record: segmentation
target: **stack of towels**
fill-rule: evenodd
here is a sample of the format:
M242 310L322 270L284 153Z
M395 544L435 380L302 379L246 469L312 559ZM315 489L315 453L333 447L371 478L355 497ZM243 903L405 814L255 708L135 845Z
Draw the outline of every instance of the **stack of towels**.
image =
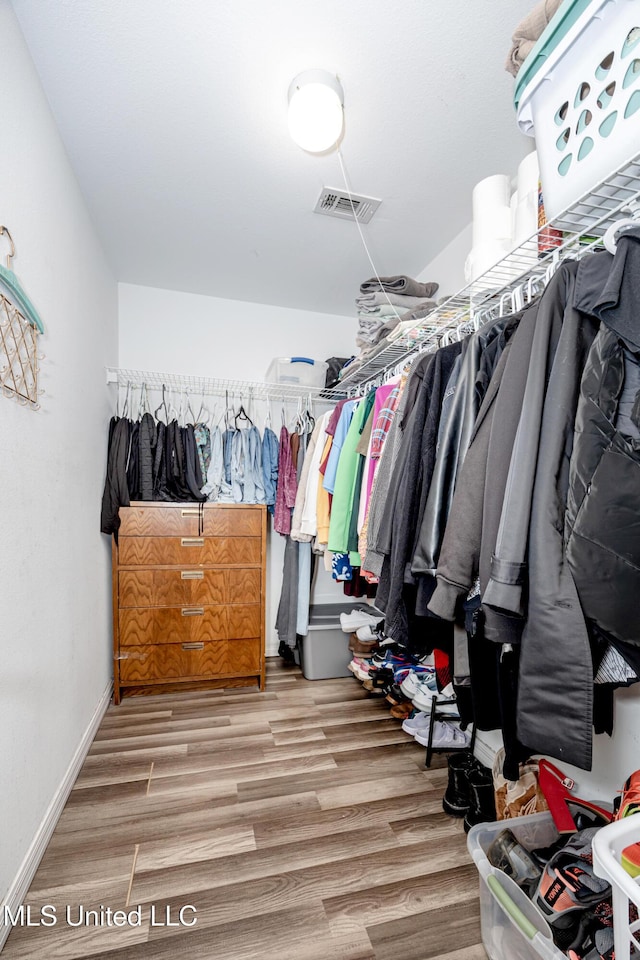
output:
M407 329L426 316L435 308L436 304L432 299L438 289L438 283L423 283L403 275L389 277L373 278L361 283L360 294L356 300L358 320L358 331L356 342L363 352L368 353L383 340Z

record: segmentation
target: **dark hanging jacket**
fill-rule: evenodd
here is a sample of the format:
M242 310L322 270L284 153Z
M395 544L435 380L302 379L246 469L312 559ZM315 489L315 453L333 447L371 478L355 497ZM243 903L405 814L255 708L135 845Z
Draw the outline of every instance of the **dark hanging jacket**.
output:
M147 412L143 416L140 423L138 433L138 445L140 498L145 501L153 499L154 485L153 467L156 442L156 423L152 415Z
M108 450L106 478L102 501L101 516L101 532L109 535L116 534L120 525L119 506L129 506L130 502L127 480L127 463L129 452L130 430L130 422L125 418L112 418L110 425L110 441Z
M407 609L404 588L406 580L413 582L410 566L423 485L430 483L435 457L435 446L444 392L457 357L462 349L462 344L457 342L437 351L425 374L412 414L412 428L403 439L409 446L395 506L390 556L386 557L379 582L376 605L385 612L385 628L390 636L398 642L406 642L409 635L409 617L416 611Z
M187 488L189 492L189 499L200 501L207 500L206 495L201 493L201 489L204 484L197 449L194 427L191 423L181 429L184 453L184 475Z
M614 332L602 326L590 352L582 384L576 424L576 436L571 465L567 514L567 556L585 615L596 623L600 629L621 641L640 646L640 617L637 612L640 593L640 368L637 357L629 353ZM626 393L634 396L627 409L621 401Z
M131 422L130 433L130 440L129 457L127 467L127 482L130 496L132 500L136 500L141 499L140 482L139 455L139 442L138 444L140 426L139 421Z
M177 421L173 420L167 426L165 437L165 450L167 473L167 486L172 499L178 501L188 501L192 498L186 481L184 450L181 429Z

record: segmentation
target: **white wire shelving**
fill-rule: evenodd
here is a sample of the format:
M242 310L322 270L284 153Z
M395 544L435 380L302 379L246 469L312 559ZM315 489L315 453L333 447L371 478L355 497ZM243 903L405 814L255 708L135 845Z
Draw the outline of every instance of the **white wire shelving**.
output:
M326 392L323 388L287 383L272 383L261 381L209 378L194 375L123 368L107 367L107 384L116 384L121 388L138 390L143 387L148 391L162 392L163 386L176 393L187 391L190 397L194 401L203 396L214 397L228 397L229 401L241 398L259 401L268 400L294 402L303 399L322 400Z
M396 340L385 340L359 363L354 362L336 387L328 393L334 397L363 393L371 386L383 381L390 371L400 367L417 351L436 349L445 337L452 337L466 330L483 315L487 318L497 312L518 309L518 296L522 297L521 305L543 286L560 260L579 257L601 247L603 234L613 222L621 217L624 210L640 198L640 154L637 154L519 246L479 277L437 307L425 318L404 331ZM562 231L563 239L559 245L539 255L539 235L550 228Z

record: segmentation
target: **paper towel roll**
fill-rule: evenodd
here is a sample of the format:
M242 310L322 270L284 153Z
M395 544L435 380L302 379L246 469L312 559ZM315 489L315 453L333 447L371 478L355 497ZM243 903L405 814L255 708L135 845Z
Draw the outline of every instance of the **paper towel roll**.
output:
M473 247L496 240L511 239L510 180L507 175L498 174L484 179L474 187L472 198L473 220Z

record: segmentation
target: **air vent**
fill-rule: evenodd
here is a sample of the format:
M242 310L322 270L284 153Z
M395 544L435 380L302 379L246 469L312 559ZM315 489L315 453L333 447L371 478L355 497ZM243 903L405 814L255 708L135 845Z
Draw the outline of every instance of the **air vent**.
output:
M324 187L316 204L314 212L325 215L348 220L356 219L362 223L369 223L382 201L374 198L355 194L351 194L331 188Z

